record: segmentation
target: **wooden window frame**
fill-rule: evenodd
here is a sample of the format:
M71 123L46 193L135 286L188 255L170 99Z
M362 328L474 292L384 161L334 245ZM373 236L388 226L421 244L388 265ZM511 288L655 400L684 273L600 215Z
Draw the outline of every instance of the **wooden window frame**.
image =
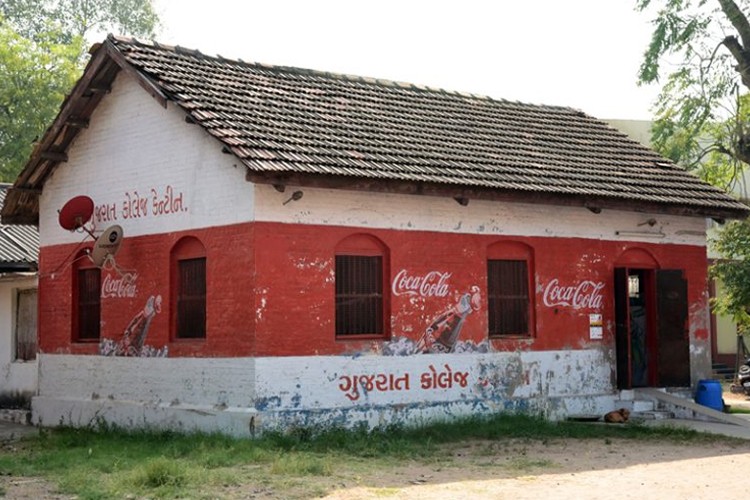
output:
M384 339L390 337L390 321L388 275L389 262L387 248L377 239L369 235L359 234L350 236L340 242L336 248L334 262L334 331L336 339L349 340ZM375 286L365 289L355 290L345 284L346 280L342 280L342 270L341 265L347 260L352 263L357 261L351 259L360 259L361 264L371 263L380 268L374 272L379 279ZM365 320L349 318L348 323L342 320L342 314L341 304L345 301L357 300L372 301L374 296L377 300L375 308L364 306L358 309L368 316ZM364 324L374 325L371 331L352 331L351 324ZM359 272L366 272L360 265Z
M22 362L36 360L38 341L37 316L38 294L37 288L15 289L13 336L14 346L14 361ZM31 311L26 311L27 315L22 314L25 311L23 305L27 303L25 297L33 297L33 300L29 299L35 307ZM26 332L33 339L26 338L22 341L23 336L22 332Z
M535 336L534 264L533 255L533 249L524 243L516 242L504 242L493 245L488 249L487 262L487 271L488 337L492 339L523 338L530 338ZM524 266L526 275L523 284L526 290L501 290L496 287L497 276L492 275L493 262L514 263L518 266ZM511 330L503 331L498 328L497 321L493 321L496 314L501 315L509 310L518 309L513 303L521 300L526 304L525 313L525 325L510 325ZM499 310L495 311L496 306Z
M98 343L101 338L101 269L94 266L83 253L76 260L76 265L72 266L72 342L77 343ZM95 276L98 283L96 298L92 295L86 298L82 298L82 279L84 275ZM91 319L87 322L83 318L83 308L88 309L92 317L97 319Z
M171 295L170 319L171 327L171 337L173 341L184 342L205 341L208 335L207 299L208 295L208 261L203 244L197 239L193 237L186 237L177 242L171 252L171 277L170 281ZM202 263L202 293L184 293L183 278L184 267L188 262ZM202 309L202 315L186 317L180 312L187 301Z

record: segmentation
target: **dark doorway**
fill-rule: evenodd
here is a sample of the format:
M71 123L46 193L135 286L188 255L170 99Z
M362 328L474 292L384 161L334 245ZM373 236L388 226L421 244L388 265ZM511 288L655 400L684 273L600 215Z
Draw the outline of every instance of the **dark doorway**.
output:
M663 270L628 268L615 268L615 299L617 374L617 389L654 386L688 386L690 382L689 343L687 327L687 284L680 270Z

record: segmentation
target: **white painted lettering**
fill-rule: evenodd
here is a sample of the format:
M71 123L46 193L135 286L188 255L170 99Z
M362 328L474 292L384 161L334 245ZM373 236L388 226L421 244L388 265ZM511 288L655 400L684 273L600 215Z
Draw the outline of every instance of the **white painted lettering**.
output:
M432 271L420 276L410 276L406 270L403 269L396 274L392 283L392 291L395 296L404 295L419 295L423 297L446 297L449 292L449 286L448 281L452 274L447 272Z
M113 278L109 273L104 277L101 288L101 298L134 298L137 292L137 286L136 282L138 277L138 273L124 273L123 275L117 278Z
M560 306L571 307L574 309L600 309L602 304L603 296L601 292L604 287L604 283L584 280L572 285L566 286L559 285L559 280L555 278L548 283L544 290L543 299L544 304L548 307Z

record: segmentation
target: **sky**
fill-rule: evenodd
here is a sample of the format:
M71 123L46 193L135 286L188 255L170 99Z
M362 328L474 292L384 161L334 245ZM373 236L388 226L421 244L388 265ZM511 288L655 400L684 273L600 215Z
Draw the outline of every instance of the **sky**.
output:
M656 86L638 87L637 71L651 34L650 15L634 11L635 0L376 0L154 0L162 25L157 41L199 50L206 54L264 63L393 80L529 103L574 107L600 119L651 119L650 109L659 91Z

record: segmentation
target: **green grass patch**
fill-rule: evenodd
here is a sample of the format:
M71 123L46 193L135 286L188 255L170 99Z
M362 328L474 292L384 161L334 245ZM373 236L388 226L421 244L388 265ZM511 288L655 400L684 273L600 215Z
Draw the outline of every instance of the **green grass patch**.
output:
M272 474L282 475L303 476L307 475L320 476L330 476L333 472L333 466L331 462L324 457L315 456L308 453L281 454L271 465L270 470Z
M525 457L516 457L510 459L504 466L504 468L515 471L527 471L539 468L549 468L555 465L553 461L545 459L532 459Z
M303 489L299 497L324 492L320 484L328 480L333 481L339 470L370 472L377 467L387 468L409 460L432 464L448 460L440 450L446 444L485 440L490 441L486 454L509 440L521 438L542 441L561 438L586 439L659 439L680 442L713 442L723 438L675 428L649 427L636 425L614 426L572 422L553 422L525 416L504 415L491 418L473 418L451 423L439 423L417 428L391 426L370 431L360 428L352 430L332 429L298 429L285 433L269 433L258 439L236 439L216 434L179 434L168 432L128 432L117 429L61 429L42 431L39 436L23 440L16 446L0 450L0 473L22 476L44 477L54 482L61 492L73 494L85 499L136 497L173 498L197 498L200 491L251 485L250 489L284 491L289 486ZM509 466L524 469L549 465L530 461L523 456Z

